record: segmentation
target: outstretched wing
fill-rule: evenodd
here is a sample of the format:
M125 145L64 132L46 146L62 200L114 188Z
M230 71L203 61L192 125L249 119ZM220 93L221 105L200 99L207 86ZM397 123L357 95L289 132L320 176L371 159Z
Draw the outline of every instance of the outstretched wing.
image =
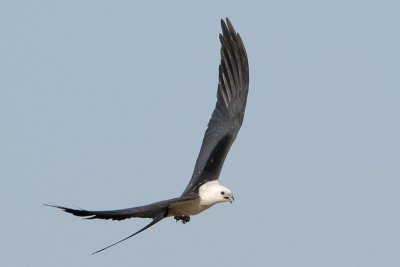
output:
M44 204L44 205L52 207L58 208L68 213L70 213L76 216L83 217L87 219L101 219L122 220L134 217L145 218L152 218L151 222L141 229L127 237L112 244L91 254L95 254L107 249L124 241L138 234L154 225L163 219L168 216L168 210L170 205L195 199L199 196L192 194L188 194L188 195L181 197L162 201L153 203L148 205L136 207L125 209L105 211L91 211L80 209L73 209L61 206Z
M225 159L228 152L238 133L243 121L247 98L249 85L249 71L247 55L244 45L240 36L236 31L227 17L226 22L221 19L222 35L219 36L221 44L221 62L219 68L219 81L217 95L217 102L208 125L196 163L192 177L182 196L195 191L206 182L218 179Z
M178 203L184 201L192 200L197 196L193 195L187 195L187 196L165 200L142 206L134 207L125 209L102 211L94 211L82 209L73 209L62 206L44 204L47 206L58 208L68 213L70 213L76 216L83 217L87 219L94 219L117 220L124 220L130 218L154 218L161 214L167 213L169 206L174 203Z

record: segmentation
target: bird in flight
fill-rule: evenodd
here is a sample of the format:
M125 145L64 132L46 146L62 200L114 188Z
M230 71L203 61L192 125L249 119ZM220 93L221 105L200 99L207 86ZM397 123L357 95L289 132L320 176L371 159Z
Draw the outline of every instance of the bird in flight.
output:
M175 220L184 223L189 223L191 215L196 215L218 203L227 202L233 203L234 197L232 191L219 183L219 178L223 164L228 152L238 133L243 121L247 99L249 84L249 71L247 54L244 45L240 36L235 30L229 19L221 20L222 34L219 35L221 46L220 52L221 60L219 67L219 79L217 93L217 102L206 130L192 176L181 196L174 198L153 203L147 205L118 210L100 211L95 211L80 209L73 209L56 205L45 205L61 209L68 213L88 219L122 220L130 218L149 218L153 220L142 229L123 239L93 253L98 253L132 237L154 225L165 218L173 216Z

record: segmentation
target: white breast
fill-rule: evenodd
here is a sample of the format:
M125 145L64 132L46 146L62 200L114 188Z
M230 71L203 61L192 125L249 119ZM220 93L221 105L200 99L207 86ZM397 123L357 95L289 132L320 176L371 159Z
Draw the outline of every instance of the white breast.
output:
M222 201L219 195L221 185L220 187L218 181L212 181L204 184L199 188L199 199L181 202L175 203L170 205L169 214L170 216L191 215L195 215L209 208L215 204Z
M169 214L170 216L191 215L195 215L201 212L210 207L211 206L205 206L201 204L201 199L196 199L198 200L193 200L182 202L175 203L170 205Z

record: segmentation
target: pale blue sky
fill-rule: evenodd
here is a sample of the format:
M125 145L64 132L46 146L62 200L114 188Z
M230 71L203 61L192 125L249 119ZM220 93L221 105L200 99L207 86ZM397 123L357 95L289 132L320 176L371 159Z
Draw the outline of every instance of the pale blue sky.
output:
M0 228L2 247L0 261L1 266L254 266L336 267L341 266L400 266L400 122L400 1L300 1L140 1L1 1L0 6L0 198L2 209ZM229 17L246 44L250 66L250 89L245 120L241 131L227 158L220 181L234 191L235 205L221 204L193 218L188 225L176 224L173 219L166 220L128 241L92 257L90 253L133 233L149 221L140 219L117 222L83 220L40 205L45 202L91 209L110 209L132 207L179 195L189 180L208 120L215 105L218 74L220 18Z

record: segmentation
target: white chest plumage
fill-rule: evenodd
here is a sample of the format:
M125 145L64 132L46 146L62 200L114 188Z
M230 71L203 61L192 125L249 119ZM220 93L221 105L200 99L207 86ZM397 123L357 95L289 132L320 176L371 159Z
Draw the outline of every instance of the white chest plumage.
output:
M201 200L199 199L195 199L197 200L193 200L182 202L172 204L169 209L169 216L190 215L195 215L199 213L212 206L213 205L207 205L209 206L203 205L201 204Z
M221 202L225 201L223 197L221 197L221 193L223 190L227 190L230 192L228 188L222 187L216 179L215 181L211 181L204 184L199 188L199 197L198 199L182 202L175 203L170 206L169 211L169 216L184 215L195 215L209 208L215 204Z

